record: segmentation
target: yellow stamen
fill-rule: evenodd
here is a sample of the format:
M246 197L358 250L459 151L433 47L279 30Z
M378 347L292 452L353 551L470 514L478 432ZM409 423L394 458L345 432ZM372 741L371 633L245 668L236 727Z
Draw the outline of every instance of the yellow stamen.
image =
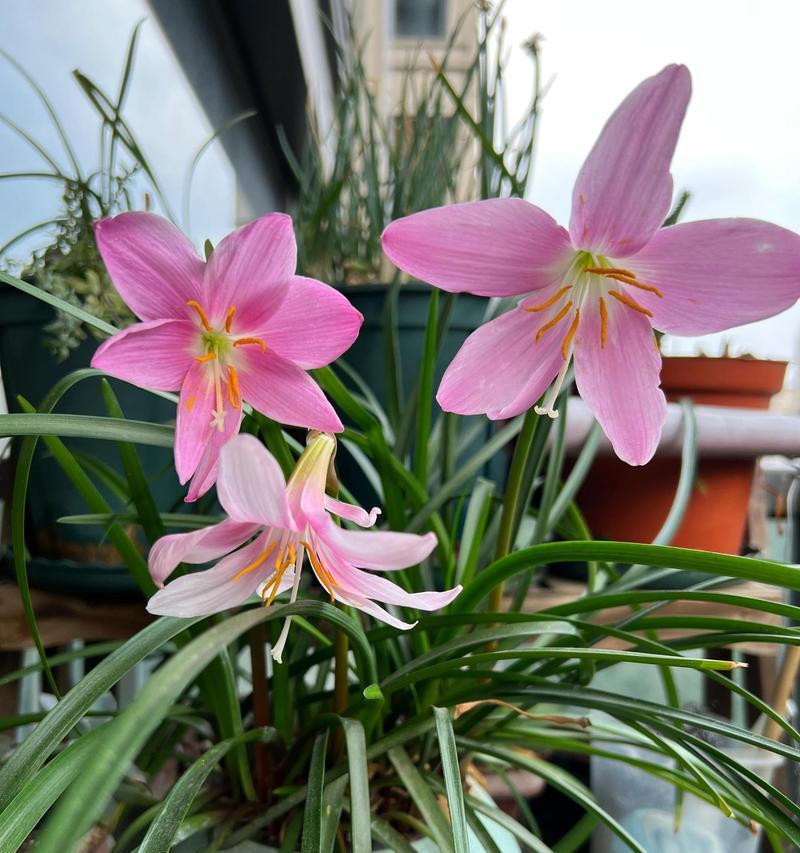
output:
M200 304L195 300L189 300L185 304L195 309L198 314L205 331L212 331L212 328L204 311Z
M635 277L619 274L611 274L608 277L637 288L655 294L657 297L662 298L663 294L657 287L638 281Z
M270 606L278 593L281 580L286 570L295 563L296 555L294 545L290 543L287 547L288 555L283 561L280 566L276 571L274 582L273 580L272 590L266 603L266 606Z
M635 273L629 270L621 268L586 268L585 272L594 274L607 276L624 275L635 279Z
M632 309L649 317L653 316L652 312L639 304L628 295L617 291L609 291L608 295L613 297L623 304Z
M242 577L257 568L264 563L272 552L277 547L277 543L272 542L262 553L258 558L235 575L232 580L233 582L237 581Z
M538 330L536 336L536 341L537 343L545 332L559 323L567 314L574 305L571 299L559 312L556 316Z
M299 543L305 547L310 561L318 578L329 594L333 604L335 600L333 588L337 586L336 582L330 572L322 563L309 544L305 540Z
M207 362L212 361L217 359L217 355L216 352L211 352L205 355L196 357L195 356L195 360L199 362Z
M523 310L527 312L539 312L555 304L567 291L571 289L572 285L567 285L559 290L555 295L543 303L535 306L525 307Z
M230 333L233 320L236 310L235 306L231 306L228 312L226 319L225 326L226 332Z
M254 337L245 337L237 339L232 343L234 347L250 345L258 345L261 349L262 353L266 351L266 345L262 339Z
M575 316L573 321L562 344L562 356L566 361L569 351L569 347L578 327L580 318L580 309L576 309Z
M608 319L608 315L604 297L599 297L599 305L601 321L601 348L605 347L607 339Z
M229 396L231 403L234 408L241 408L241 396L237 373L233 365L228 366L229 379L228 386Z

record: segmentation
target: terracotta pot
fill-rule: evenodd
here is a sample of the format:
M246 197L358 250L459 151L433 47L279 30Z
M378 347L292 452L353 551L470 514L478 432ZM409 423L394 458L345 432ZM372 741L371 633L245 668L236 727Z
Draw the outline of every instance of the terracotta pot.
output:
M646 543L651 541L660 529L672 505L680 473L680 459L658 457L643 467L630 467L615 457L597 459L578 497L578 502L595 536L599 538ZM700 460L696 487L682 524L672 543L677 546L738 554L746 543L747 513L755 469L755 460ZM663 360L662 385L669 401L688 397L695 403L734 407L767 409L772 396L781 389L787 366L785 362L761 361L755 359L668 357Z

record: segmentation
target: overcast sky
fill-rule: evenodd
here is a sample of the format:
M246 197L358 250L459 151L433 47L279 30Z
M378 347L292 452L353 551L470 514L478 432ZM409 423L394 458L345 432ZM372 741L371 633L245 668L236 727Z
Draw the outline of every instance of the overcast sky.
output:
M536 168L528 197L567 224L572 182L599 129L616 104L641 80L671 62L686 62L693 74L694 92L673 166L676 189L687 188L694 194L685 219L738 215L760 217L800 231L800 50L800 3L790 0L673 0L669 3L613 0L508 0L506 5L512 54L508 85L512 110L521 110L530 93L530 60L518 44L535 31L544 34L544 77L554 79L544 105ZM188 162L211 131L144 0L0 0L0 45L25 64L52 97L88 170L97 158L97 122L69 72L76 66L112 92L117 86L127 40L136 21L147 16L125 114L159 174L173 206L179 209ZM198 171L193 195L192 238L218 240L234 222L234 182L230 165L219 149L210 151ZM52 215L58 194L43 184L0 182L0 245L14 232ZM800 307L780 317L723 336L734 349L768 357L794 357L800 336ZM19 76L0 59L0 110L55 152L59 147L45 114ZM8 130L0 128L0 172L40 166L36 156ZM710 355L721 350L722 336L702 342ZM667 345L674 351L699 348L695 341Z

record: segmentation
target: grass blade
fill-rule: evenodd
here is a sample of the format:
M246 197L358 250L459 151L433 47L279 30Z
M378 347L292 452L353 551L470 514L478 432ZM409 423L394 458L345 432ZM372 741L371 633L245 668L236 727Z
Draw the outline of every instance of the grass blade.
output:
M469 846L466 823L466 816L460 767L449 710L445 708L433 707L449 809L453 842L456 853L469 853Z

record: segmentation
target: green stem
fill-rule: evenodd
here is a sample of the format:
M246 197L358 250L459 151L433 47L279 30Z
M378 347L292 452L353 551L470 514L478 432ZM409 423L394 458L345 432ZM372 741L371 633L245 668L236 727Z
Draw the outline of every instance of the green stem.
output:
M518 505L522 494L525 469L540 418L531 408L525 416L522 428L516 442L508 477L494 559L500 559L510 553L516 533L517 521L520 516ZM503 589L502 581L490 591L488 611L498 611L501 605Z

